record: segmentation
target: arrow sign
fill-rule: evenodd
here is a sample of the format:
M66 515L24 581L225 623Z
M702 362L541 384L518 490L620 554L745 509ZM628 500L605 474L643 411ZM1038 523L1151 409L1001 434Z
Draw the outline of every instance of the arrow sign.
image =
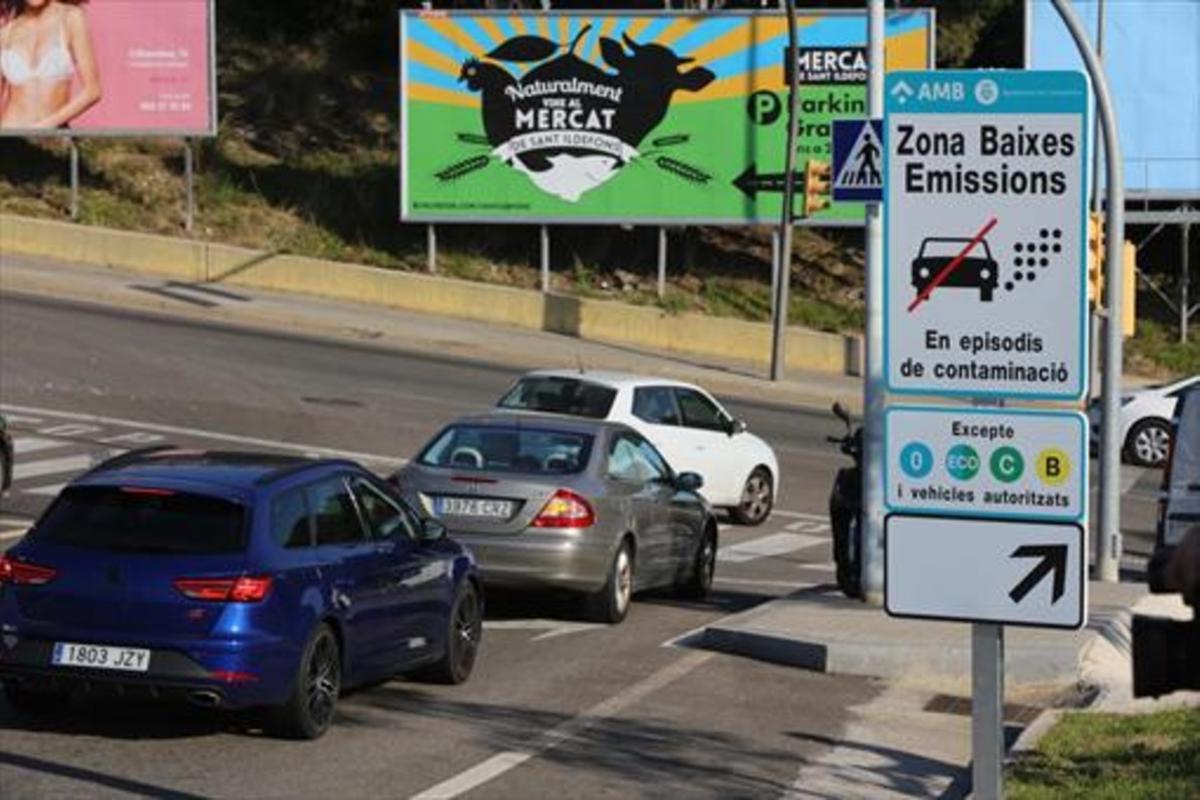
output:
M758 191L784 193L786 172L757 174L756 165L752 163L731 183L739 189L750 199L754 200ZM804 174L799 171L793 171L795 184L798 188L803 186Z
M1027 576L1010 591L1009 595L1013 602L1020 603L1029 592L1050 572L1054 572L1051 605L1055 604L1063 595L1065 587L1068 547L1064 545L1023 545L1012 552L1009 558L1038 558L1042 559Z

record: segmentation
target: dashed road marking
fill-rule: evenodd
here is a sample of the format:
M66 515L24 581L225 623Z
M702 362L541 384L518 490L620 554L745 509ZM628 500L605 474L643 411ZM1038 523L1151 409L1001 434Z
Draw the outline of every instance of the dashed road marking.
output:
M51 439L39 437L27 437L19 436L13 438L13 450L15 455L21 456L50 449L59 448L68 446L72 443L60 439Z
M97 462L92 455L74 455L57 458L38 460L30 462L16 462L13 469L13 477L14 481L78 471L89 468Z

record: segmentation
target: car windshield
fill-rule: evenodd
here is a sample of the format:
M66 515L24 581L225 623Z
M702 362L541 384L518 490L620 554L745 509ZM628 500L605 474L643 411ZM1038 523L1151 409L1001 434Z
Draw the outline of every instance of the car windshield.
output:
M581 472L587 465L593 442L591 435L553 430L464 424L452 426L443 431L424 451L418 460L421 465L467 470L533 474L571 474Z
M552 376L533 376L523 378L499 401L498 406L502 408L564 414L602 420L608 416L617 393L615 389L575 378Z
M82 486L66 488L30 535L36 541L58 543L105 551L186 554L223 554L245 550L245 509L241 505L221 498L169 490L135 487Z

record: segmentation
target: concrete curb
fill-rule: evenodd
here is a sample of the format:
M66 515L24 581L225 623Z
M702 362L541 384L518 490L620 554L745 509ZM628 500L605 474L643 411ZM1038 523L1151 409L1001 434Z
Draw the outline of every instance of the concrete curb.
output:
M270 252L264 252L214 243L0 214L0 251L73 262L113 267L196 283L234 285L285 291L553 332L590 340L670 352L731 359L763 365L769 357L770 329L768 324L694 314L670 315L659 309L533 291ZM787 369L859 376L863 368L861 337L831 334L792 327L787 332Z

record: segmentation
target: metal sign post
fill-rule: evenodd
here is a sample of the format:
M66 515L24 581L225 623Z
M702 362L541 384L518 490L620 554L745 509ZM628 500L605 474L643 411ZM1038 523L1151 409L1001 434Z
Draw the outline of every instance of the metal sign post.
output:
M67 137L69 148L69 170L70 192L70 220L77 220L79 215L79 152L77 144L73 137Z
M668 240L666 228L659 226L658 231L657 266L657 297L661 300L665 297L666 289L666 281L668 250Z
M865 275L866 324L864 399L864 459L861 584L865 601L880 606L883 601L883 478L884 414L886 400L883 358L884 314L885 299L883 206L869 202L866 206ZM877 119L884 115L884 0L868 0L868 118Z
M190 233L194 228L195 209L194 176L194 158L192 142L190 138L184 138L185 189L186 196L185 203L185 230Z
M539 243L541 290L544 293L548 293L551 287L550 248L550 237L549 228L546 224L539 226Z
M436 226L433 224L427 224L426 229L427 255L427 272L433 274L437 272L437 237Z

